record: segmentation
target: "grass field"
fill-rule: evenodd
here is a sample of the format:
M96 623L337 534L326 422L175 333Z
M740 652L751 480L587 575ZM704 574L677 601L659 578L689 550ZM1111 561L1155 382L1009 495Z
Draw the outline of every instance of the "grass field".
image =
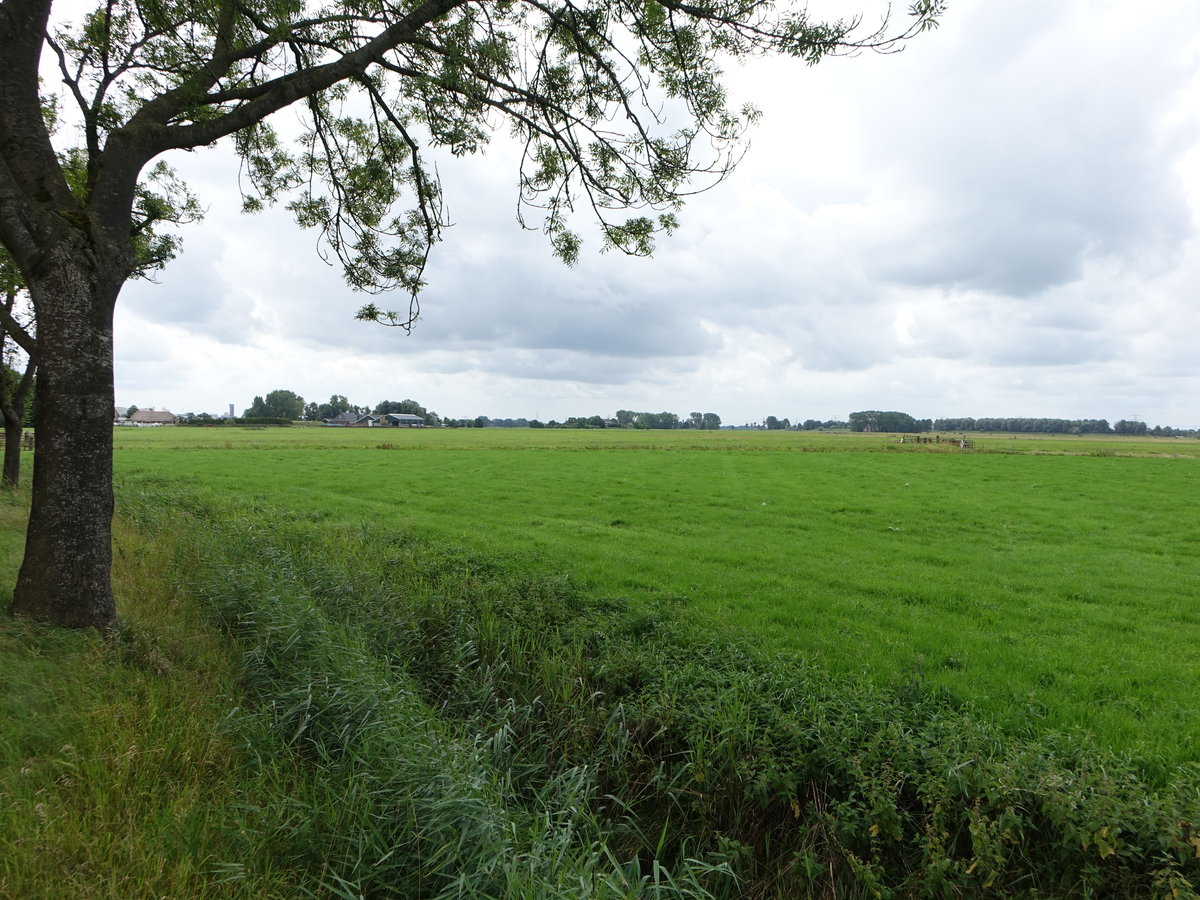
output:
M1185 442L979 439L976 453L898 444L889 436L475 431L196 430L117 431L119 512L114 537L114 586L122 621L113 635L77 634L0 616L0 897L345 897L558 900L880 900L887 897L1200 899L1200 770L1195 749L1196 528L1188 514L1199 445ZM27 494L0 494L0 571L14 580Z
M788 433L479 430L199 429L117 430L119 490L134 490L140 481L179 480L195 490L240 496L317 520L356 522L443 542L581 581L585 592L647 602L671 600L698 626L748 637L757 646L806 658L833 672L867 672L882 683L940 685L1013 727L1067 732L1142 759L1150 771L1200 761L1200 701L1195 687L1200 651L1200 530L1192 499L1200 495L1200 442L1179 440L977 437L975 453L900 444L891 436Z

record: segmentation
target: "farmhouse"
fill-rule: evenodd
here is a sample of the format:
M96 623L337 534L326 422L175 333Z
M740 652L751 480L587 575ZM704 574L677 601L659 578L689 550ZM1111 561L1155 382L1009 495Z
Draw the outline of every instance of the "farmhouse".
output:
M172 425L177 424L178 418L172 413L166 410L139 409L128 416L128 421L134 425L143 427L152 426Z
M385 425L393 427L426 427L426 422L424 418L413 414L393 413L384 414L383 420Z
M380 424L380 419L372 414L361 415L357 413L346 411L334 417L322 419L323 423L328 426L343 427L372 427Z

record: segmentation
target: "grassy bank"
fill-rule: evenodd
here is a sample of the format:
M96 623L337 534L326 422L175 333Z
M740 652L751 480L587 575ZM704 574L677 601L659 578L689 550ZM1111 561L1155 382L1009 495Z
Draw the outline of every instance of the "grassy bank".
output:
M1152 786L1117 757L1040 729L998 729L976 708L933 686L910 683L893 690L703 635L680 619L678 600L636 607L580 591L565 577L530 576L522 567L370 526L328 522L294 511L234 505L212 493L126 490L127 511L152 533L163 522L190 521L178 561L191 587L246 650L246 715L261 747L284 747L304 772L317 774L311 817L285 831L277 849L290 863L324 871L324 886L375 896L715 896L719 897L1190 896L1200 876L1196 769L1178 769L1167 786Z
M15 621L0 611L0 898L293 897L310 874L281 871L274 858L261 852L265 836L254 829L248 807L279 790L269 773L248 764L239 738L224 726L240 692L238 657L231 644L168 579L172 539L166 531L155 542L118 524L114 580L123 622L120 633L108 639ZM20 557L27 498L0 492L0 567L4 584L12 585ZM230 859L248 860L246 876L232 889L222 881L221 863Z
M255 537L257 516L230 523L220 534L156 503L152 534L117 520L114 580L123 623L113 637L59 630L0 618L0 898L240 897L669 898L709 897L700 878L729 878L718 863L684 859L669 871L656 861L619 857L610 849L588 775L574 769L542 773L535 801L523 796L530 773L492 764L500 743L470 741L423 699L415 681L372 650L361 629L334 621L284 580L251 578L266 571L245 556L263 550L280 562L280 548L265 548ZM12 579L19 556L26 498L0 495L0 564ZM196 574L192 589L176 575L182 570ZM224 583L220 597L195 587Z

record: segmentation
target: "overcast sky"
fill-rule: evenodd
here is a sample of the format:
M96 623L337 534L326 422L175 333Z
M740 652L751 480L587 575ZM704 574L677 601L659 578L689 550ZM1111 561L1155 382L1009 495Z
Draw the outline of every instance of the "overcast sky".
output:
M353 320L362 302L315 253L315 235L298 229L283 212L240 215L236 163L218 148L169 158L208 208L205 222L184 230L184 252L154 283L127 286L116 314L117 403L184 411L244 410L256 395L282 387L319 402L338 392L361 406L410 397L446 416L556 418L634 410L718 413L727 425L778 417L840 419L858 409L896 409L920 416L1139 417L1147 423L1200 428L1200 50L1200 4L1193 0L1004 0L953 0L941 26L897 55L827 60L815 68L777 59L731 69L730 93L763 109L748 156L730 180L692 201L653 259L627 259L587 243L576 268L555 261L542 234L522 231L515 221L517 155L499 140L481 157L440 163L452 226L434 252L419 323L411 335ZM869 21L881 14L878 1L828 2L812 9L862 10Z

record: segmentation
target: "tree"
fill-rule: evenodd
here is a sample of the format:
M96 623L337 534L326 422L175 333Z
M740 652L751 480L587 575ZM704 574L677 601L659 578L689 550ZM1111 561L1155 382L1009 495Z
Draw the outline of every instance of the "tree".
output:
M718 430L721 426L721 421L720 416L714 413L708 412L703 414L703 428L707 430Z
M158 158L171 150L199 148L230 138L242 158L248 210L283 199L302 226L319 229L323 252L341 262L350 286L372 292L399 287L410 297L403 314L365 303L359 317L408 328L414 322L426 259L445 222L436 170L425 158L429 146L460 154L480 151L494 128L515 134L526 150L519 180L521 222L533 211L559 257L574 262L581 244L570 215L580 207L595 214L605 244L629 253L648 254L656 233L673 230L680 203L704 175L719 181L734 167L753 109L731 110L719 78L723 60L774 51L812 63L830 54L889 48L936 23L943 0L914 0L912 25L856 36L858 22L811 22L804 11L765 0L648 0L643 4L608 0L415 0L403 3L276 3L259 0L105 0L68 32L51 23L52 0L0 0L0 243L10 251L31 295L38 327L39 385L35 414L39 439L25 558L14 594L13 611L66 624L110 628L116 620L111 588L112 318L121 287L134 272L151 223L180 219L177 186ZM77 168L65 166L51 142L38 89L43 50L57 64L80 127ZM304 122L291 144L272 129L271 116L291 107Z
M36 357L26 356L24 364L19 370L11 364L16 362L7 341L8 333L0 329L0 413L3 417L5 441L3 458L2 481L4 487L13 490L19 487L23 430L26 419L27 403L35 385ZM16 291L5 291L4 307L11 312L16 296Z
M328 402L319 405L317 413L317 419L328 419L337 417L340 413L352 411L352 407L347 398L343 395L336 395L331 395Z
M903 412L870 410L851 413L849 417L849 426L851 431L860 432L868 432L911 433L929 429L932 425L932 421L924 420L920 423L912 416Z
M0 247L0 362L0 413L3 417L5 440L2 477L4 486L10 489L18 488L20 480L21 444L27 401L33 387L36 368L36 356L32 323L28 318L23 322L19 319L18 302L24 294L24 284L9 254ZM23 349L24 360L19 359Z
M390 413L408 414L420 416L428 420L429 414L421 404L411 399L400 401L383 400L373 410L374 415L381 416Z
M1146 423L1138 420L1125 420L1123 419L1116 422L1112 428L1113 432L1117 434L1132 435L1146 435L1148 427Z
M186 421L186 425L199 426L210 426L220 424L224 422L224 417L219 416L215 416L207 412L200 413L189 413L180 418Z
M21 437L29 416L28 404L35 391L38 353L35 323L24 278L11 254L0 245L0 367L4 371L0 383L0 413L4 422L5 444L2 480L5 486L13 490L20 484ZM155 232L153 219L147 219L142 233L134 245L139 258L133 275L147 278L174 256L177 245L173 238L164 238ZM81 180L82 157L77 153L59 154L59 160L72 185ZM172 210L161 197L153 197L154 202L162 202L161 215L176 220L199 218L194 206L184 211ZM42 116L52 134L55 129L57 106L42 98Z
M303 398L291 391L279 389L268 393L265 398L256 396L250 408L244 411L243 417L264 417L283 418L291 420L297 420L303 418L305 407Z

